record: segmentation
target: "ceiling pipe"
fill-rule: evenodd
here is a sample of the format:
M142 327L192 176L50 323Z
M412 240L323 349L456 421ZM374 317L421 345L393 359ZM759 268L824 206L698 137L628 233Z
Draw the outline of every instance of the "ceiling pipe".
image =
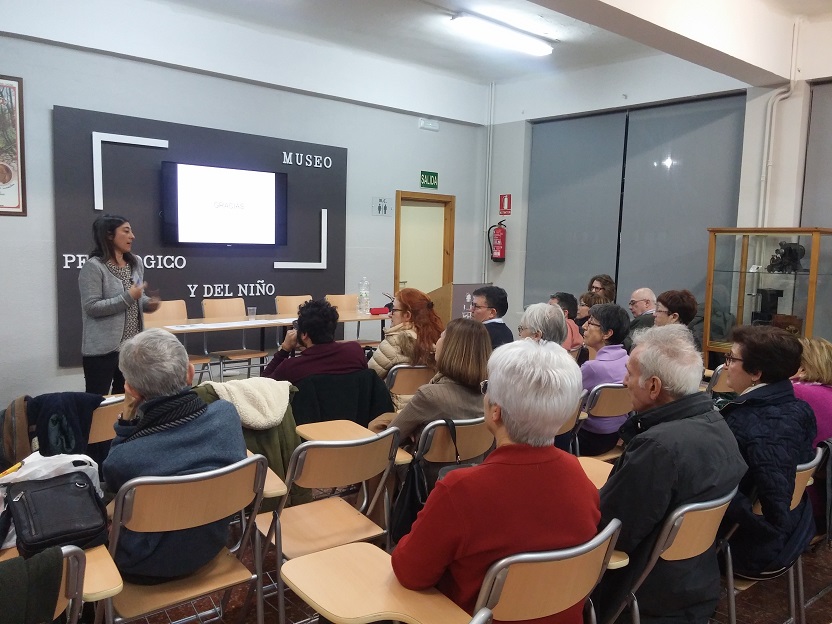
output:
M766 227L768 219L771 188L771 172L773 165L774 138L776 127L776 121L778 104L792 96L794 92L798 45L799 25L802 18L798 18L793 25L793 35L789 81L788 86L778 89L769 99L767 104L762 153L761 178L757 214L757 227Z
M485 178L484 193L485 191L485 207L483 221L483 230L484 238L488 236L491 205L491 187L493 156L493 144L495 105L495 96L496 84L491 81L489 89L489 95L488 114L486 130ZM482 253L482 266L481 283L487 282L488 262L490 258L487 241L483 240Z

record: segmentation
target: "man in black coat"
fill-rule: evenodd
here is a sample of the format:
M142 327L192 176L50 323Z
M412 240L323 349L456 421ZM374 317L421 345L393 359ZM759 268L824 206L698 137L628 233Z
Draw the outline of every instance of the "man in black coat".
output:
M647 329L636 336L625 379L636 412L620 429L626 448L600 493L603 526L613 518L622 520L622 529L616 548L629 554L630 562L625 568L607 572L593 595L594 602L602 611L599 621L606 621L622 604L634 581L642 572L665 518L680 505L715 499L728 494L739 482L747 468L731 431L707 395L698 390L704 366L686 326L674 324ZM637 593L642 623L707 623L719 600L720 576L715 549L694 558L678 561L659 560Z

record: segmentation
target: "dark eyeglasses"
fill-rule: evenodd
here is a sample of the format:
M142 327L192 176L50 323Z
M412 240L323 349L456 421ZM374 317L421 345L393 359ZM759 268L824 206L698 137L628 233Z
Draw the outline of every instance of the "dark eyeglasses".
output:
M744 360L740 358L736 357L729 353L725 355L725 363L726 365L730 365L734 362L743 362Z
M481 392L483 395L487 394L488 390L488 379L487 379L480 382L480 388Z
M586 325L600 328L602 327L600 323L587 321L585 324Z
M493 308L492 306L480 305L473 303L471 305L472 310L473 309L484 309Z
M391 314L394 312L400 312L402 313L406 311L406 310L403 309L391 308Z
M523 325L519 325L517 329L519 334L520 333L521 333L529 328Z
M637 300L631 299L633 300L630 300L628 305L630 306L634 306L636 303L641 302L645 302L650 300L648 299L641 299Z

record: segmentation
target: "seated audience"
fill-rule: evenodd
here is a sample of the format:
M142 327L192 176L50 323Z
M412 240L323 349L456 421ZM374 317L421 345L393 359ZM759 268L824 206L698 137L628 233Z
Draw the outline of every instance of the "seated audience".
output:
M374 352L368 365L384 380L390 369L397 364L427 365L431 367L435 365L433 352L437 341L443 329L443 323L434 310L434 303L422 292L413 288L404 288L394 298L391 314L391 327L385 331L385 338Z
M436 344L436 363L437 373L429 383L419 388L408 403L391 421L384 415L371 422L369 428L377 433L389 426L399 426L402 446L406 446L415 442L425 425L437 419L471 419L483 416L482 398L479 389L479 382L485 378L488 358L491 353L490 339L483 325L471 319L453 319L442 333Z
M632 338L634 333L639 330L653 326L655 318L656 297L653 291L648 288L639 288L632 293L629 303L629 308L633 318L630 324L629 332L623 343L624 348L629 352L632 347Z
M604 274L600 274L592 277L588 282L587 291L603 295L609 302L615 302L616 296L616 286L615 282L610 275Z
M595 305L607 303L611 303L611 300L599 293L595 293L591 291L587 291L579 297L577 312L575 322L583 336L584 324L588 319L590 309Z
M671 290L661 293L657 299L657 304L655 307L655 324L659 326L663 326L668 324L677 323L687 327L693 320L696 314L697 308L697 303L693 294L687 290Z
M498 286L484 286L473 291L473 301L471 307L471 314L472 318L484 324L491 339L492 349L513 341L514 337L502 318L508 310L507 292Z
M570 350L576 349L582 346L583 340L578 326L574 320L577 316L578 312L578 302L574 295L564 292L558 292L550 295L549 305L556 305L560 307L564 314L567 328L567 337L561 344L565 349Z
M621 343L626 336L630 323L626 311L615 303L595 305L591 308L589 320L585 323L584 341L587 346L597 350L595 359L584 362L581 366L583 388L590 393L596 385L607 383L622 383L626 373L627 353ZM619 437L618 430L627 418L627 413L614 417L590 417L585 420L578 434L581 455L597 455L609 451L617 444Z
M335 334L339 316L337 310L327 300L309 300L298 308L297 330L288 331L279 350L260 376L279 380L286 380L295 385L302 379L311 375L326 374L344 374L366 369L367 361L362 348L358 342L335 342ZM305 347L297 357L289 357L297 345Z
M800 338L803 349L800 368L792 379L795 397L806 401L811 407L815 415L817 430L813 444L816 448L822 441L832 438L832 343L822 338ZM816 525L816 530L819 534L826 533L826 491L823 483L809 486L808 491L814 514Z
M601 492L602 526L615 517L622 521L622 529L615 548L629 554L629 564L623 568L606 572L592 597L600 612L599 622L608 621L624 602L633 583L643 572L658 531L668 514L681 505L713 499L728 494L739 482L746 469L733 435L720 414L714 410L709 397L699 390L703 369L702 361L687 330L679 325L646 329L636 334L633 350L628 361L625 381L637 412L620 429L626 447ZM715 549L708 549L704 554L691 559L676 561L659 560L636 594L643 623L707 623L717 604L720 594L720 575Z
M537 342L553 342L560 345L566 338L567 332L565 318L560 306L552 306L545 303L537 303L527 306L520 320L520 324L518 328L519 339L530 338Z
M580 395L580 374L576 363L560 345L524 340L505 345L493 353L488 364L489 379L482 384L485 395L483 401L488 427L497 440L497 447L481 465L453 471L437 483L409 533L398 544L392 555L392 568L402 586L422 591L434 586L471 614L485 573L495 561L513 554L571 547L587 541L596 534L599 517L598 494L575 457L551 445L560 427L573 413ZM582 624L582 602L555 616L533 620L537 623Z
M733 329L731 350L724 360L728 386L740 395L720 410L735 436L748 469L740 484L739 492L728 508L722 527L725 532L736 524L738 528L729 539L735 574L754 578L763 578L791 565L809 544L815 529L812 510L806 495L794 510L790 510L795 480L796 466L813 459L816 424L812 408L804 401L796 398L790 377L797 373L801 363L802 347L798 337L782 329L771 326L741 326ZM758 498L762 506L762 516L753 512L752 507Z
M134 419L127 421L119 420L115 426L116 436L102 468L108 490L115 492L128 481L137 477L182 475L222 468L245 458L246 452L239 416L232 404L221 400L208 405L190 389L194 371L185 349L175 336L161 329L148 329L121 344L119 356L119 366L125 378L125 392L138 403ZM227 543L229 519L198 527L169 533L134 533L127 531L122 535L114 561L122 576L131 582L151 584L190 574L213 559Z

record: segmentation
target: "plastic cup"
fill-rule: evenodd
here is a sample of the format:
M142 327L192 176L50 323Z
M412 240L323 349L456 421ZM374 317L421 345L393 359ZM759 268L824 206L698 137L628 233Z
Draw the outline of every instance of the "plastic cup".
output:
M247 312L249 321L250 320L255 320L256 314L257 314L256 310L256 306L249 306L251 307L247 307Z

